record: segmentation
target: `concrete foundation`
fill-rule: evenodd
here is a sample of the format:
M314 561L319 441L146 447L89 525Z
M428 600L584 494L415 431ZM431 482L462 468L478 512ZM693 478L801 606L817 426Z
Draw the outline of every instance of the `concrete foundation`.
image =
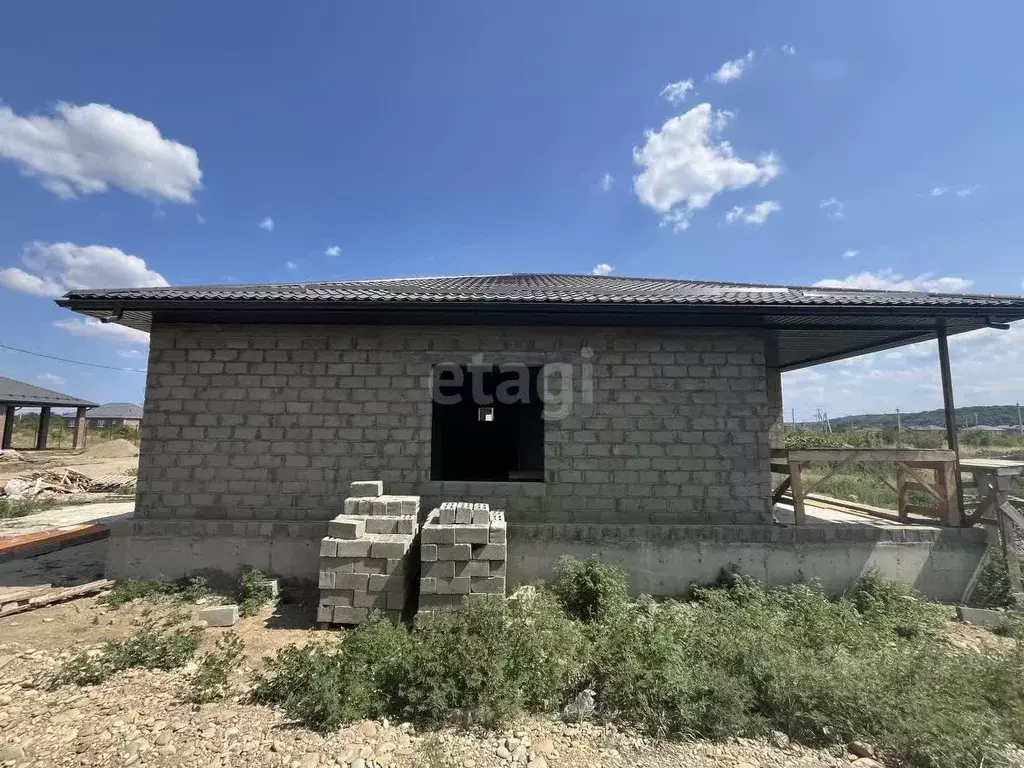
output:
M605 562L622 567L629 576L631 592L659 596L684 596L692 584L712 582L723 568L733 566L772 587L804 579L818 579L829 593L840 593L869 569L878 569L883 575L912 583L925 597L944 602L959 602L976 569L980 566L988 543L985 530L911 527L878 528L854 525L833 525L793 527L761 526L654 526L508 525L508 571L509 587L550 578L560 555L572 555L581 559L595 552Z
M815 577L832 593L841 592L872 567L889 577L908 581L929 598L945 602L960 602L973 575L980 566L988 543L985 530L898 526L829 525L796 527L757 526L508 525L507 578L510 587L550 578L558 558L565 553L582 559L592 553L627 571L632 593L682 597L693 583L713 582L722 568L733 565L773 587ZM280 577L317 581L320 541L327 533L327 522L260 522L130 520L113 523L106 569L108 578L152 578L159 575L173 578L207 571L235 576L245 565Z

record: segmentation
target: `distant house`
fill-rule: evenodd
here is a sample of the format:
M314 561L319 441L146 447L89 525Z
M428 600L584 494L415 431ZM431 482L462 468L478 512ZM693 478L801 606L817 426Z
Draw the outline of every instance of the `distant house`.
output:
M108 403L87 410L86 415L88 427L93 428L114 428L127 427L135 429L139 428L143 417L143 407L130 403ZM69 417L68 421L69 427L73 426L73 418Z

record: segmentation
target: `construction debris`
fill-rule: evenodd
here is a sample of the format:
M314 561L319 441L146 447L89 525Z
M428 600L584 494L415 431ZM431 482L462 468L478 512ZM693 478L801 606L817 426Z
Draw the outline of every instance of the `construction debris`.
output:
M56 468L58 469L40 470L22 473L18 477L8 480L2 487L2 495L14 498L29 498L33 497L46 498L68 494L75 494L89 492L111 492L115 491L133 493L137 482L136 478L129 475L110 475L94 478L69 468Z
M6 616L31 610L62 601L97 593L110 588L114 585L113 581L103 579L76 586L57 588L46 585L0 594L0 616Z

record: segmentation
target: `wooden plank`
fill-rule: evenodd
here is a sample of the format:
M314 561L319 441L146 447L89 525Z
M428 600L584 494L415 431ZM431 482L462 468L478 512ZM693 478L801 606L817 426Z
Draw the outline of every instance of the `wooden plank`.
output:
M789 451L789 462L830 462L835 461L880 462L911 461L942 462L955 460L955 454L950 450L910 449L803 449Z
M940 503L945 503L946 500L934 489L928 485L926 480L919 475L905 462L896 462L897 470L901 469L916 481L918 486Z
M994 471L998 474L1008 474L1012 475L1024 472L1024 461L1017 460L989 459L973 458L971 459L962 459L960 465L962 470L972 472L980 470L987 471Z
M962 523L961 508L961 500L962 496L959 490L958 475L957 467L955 462L951 462L937 473L937 487L943 497L939 503L944 512L945 525L952 527L960 527Z
M802 478L802 466L800 462L792 460L789 462L790 470L790 477L791 489L793 497L794 521L795 525L803 525L806 521L806 514Z
M47 592L54 588L50 584L46 584L33 587L16 590L9 592L0 593L0 604L5 604L9 602L17 602L31 598Z
M42 607L67 600L92 594L114 586L114 581L104 579L81 585L65 588L59 588L52 590L50 594L31 598L26 602L16 606L11 610L7 610L2 614L6 616Z
M778 503L785 492L790 489L791 482L791 478L787 476L774 491L772 495L772 500L773 506Z
M932 507L927 507L920 505L908 504L905 508L905 516L916 515L933 518L942 519L944 518L944 512L938 508Z

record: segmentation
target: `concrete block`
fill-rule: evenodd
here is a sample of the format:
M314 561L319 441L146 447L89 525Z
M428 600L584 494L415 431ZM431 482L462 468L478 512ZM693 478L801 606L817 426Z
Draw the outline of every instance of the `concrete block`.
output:
M507 566L506 561L487 561L489 564L490 571L489 575L493 577L506 577Z
M471 591L476 593L495 594L505 594L506 580L502 577L490 577L486 578L472 578Z
M354 604L357 608L376 609L383 609L387 607L386 593L375 593L356 591L354 594Z
M386 515L398 517L402 515L402 499L399 497L387 497L386 506Z
M489 540L489 525L480 525L466 524L468 525L456 526L454 530L455 538L455 543L476 544L487 544Z
M320 571L318 577L318 585L320 589L335 589L335 580L336 574L332 571Z
M405 605L406 599L406 595L404 591L402 592L389 592L386 596L387 610L389 613L393 611L399 612L399 616Z
M397 559L402 558L410 548L411 542L411 538L407 537L395 538L396 539L377 540L373 540L370 552L372 558Z
M351 558L335 558L321 558L319 562L319 569L324 572L343 573L351 573L356 571L355 564L361 562L359 559Z
M421 543L428 544L455 544L455 536L456 526L452 525L429 524L425 524L421 530Z
M326 623L331 623L333 618L333 606L322 604L318 606L317 613L317 622Z
M432 595L437 593L437 579L432 577L422 577L420 580L420 595Z
M368 585L371 576L364 573L354 573L350 574L334 574L334 588L340 590L356 590L367 591Z
M404 591L405 586L404 581L401 575L387 574L374 574L369 577L367 591L372 592L389 592Z
M421 547L421 562L426 563L433 562L438 560L438 545L432 544L423 544Z
M370 574L380 574L387 573L389 560L381 558L366 558L356 561L354 568L356 572Z
M333 623L344 624L357 624L366 619L369 612L367 608L361 607L350 607L338 606L333 609Z
M385 499L381 498L376 498L371 501L370 514L375 516L387 514L387 503Z
M456 508L454 502L444 502L439 509L439 524L444 525L454 525L456 522Z
M420 505L420 497L402 497L401 510L401 514L415 518L419 517Z
M370 517L365 519L365 532L368 534L393 534L412 535L415 533L416 523L414 518L401 515L394 516L388 515L382 516Z
M486 544L482 545L474 545L472 548L472 558L480 560L506 560L507 556L507 550L506 545L492 544Z
M239 617L238 605L231 604L206 607L198 611L196 615L197 620L205 621L211 627L229 627L234 625L237 621Z
M344 500L344 514L350 516L355 516L358 514L360 498L350 497Z
M957 617L962 621L990 628L1002 628L1009 624L1017 614L1013 612L976 608L965 606L957 606Z
M455 576L456 563L452 561L438 561L421 563L421 577L444 578L451 578Z
M330 538L325 538L321 540L320 553L320 557L337 557L337 541Z
M490 569L490 561L485 561L473 560L471 561L463 561L452 564L455 566L455 576L486 578L491 576Z
M384 572L394 576L397 578L404 578L405 574L405 560L400 558L398 559L387 559L385 565Z
M361 517L349 515L341 515L328 522L328 535L336 539L351 540L363 537L367 531L367 527L366 520Z
M371 551L372 541L364 538L362 539L338 541L337 551L338 557L357 558L366 558L370 556Z
M489 528L489 538L488 543L494 544L505 545L507 544L507 529L504 524L498 525L492 524Z
M383 481L377 480L373 481L355 481L350 484L349 496L354 497L380 497L383 493Z
M319 602L321 606L345 606L349 607L353 606L354 593L353 590L321 590Z
M471 590L472 580L470 577L455 577L451 579L438 579L436 582L436 590L437 594L469 594Z
M462 561L471 559L472 555L472 546L469 544L456 544L454 545L436 545L436 559L441 560Z
M472 523L473 513L472 505L467 503L460 502L456 510L456 517L455 522L459 525L468 525Z
M451 608L455 604L451 595L428 594L420 596L419 605L419 610L435 610Z

